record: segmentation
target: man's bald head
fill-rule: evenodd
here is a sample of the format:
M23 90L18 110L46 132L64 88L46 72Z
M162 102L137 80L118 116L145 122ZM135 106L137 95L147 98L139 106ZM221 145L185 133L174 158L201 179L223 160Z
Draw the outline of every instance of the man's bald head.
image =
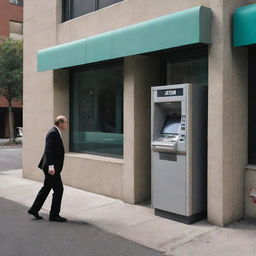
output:
M58 115L60 116L57 116L54 122L54 124L63 130L64 130L68 127L67 126L68 121L66 117L62 115Z

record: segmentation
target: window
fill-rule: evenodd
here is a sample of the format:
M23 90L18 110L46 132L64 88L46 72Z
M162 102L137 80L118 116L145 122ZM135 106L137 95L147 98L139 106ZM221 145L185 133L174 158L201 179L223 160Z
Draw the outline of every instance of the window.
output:
M95 11L95 0L85 0L87 1L81 0L73 0L71 4L72 7L70 11L71 11L71 17L77 17L91 12Z
M9 0L9 3L21 6L23 6L23 0Z
M103 8L116 3L123 1L123 0L75 0L63 0L63 21L66 21L80 16L89 13Z
M81 70L75 70L71 71L71 82L70 91L71 95L70 112L70 151L103 155L117 157L123 157L123 65L119 63L112 64Z
M98 9L100 9L116 3L121 1L111 0L98 0Z
M19 22L11 21L9 21L9 25L10 37L13 38L18 39L22 39L23 37L23 23Z
M256 47L251 47L253 48L249 48L249 105L248 109L249 111L249 115L248 122L249 120L248 135L248 163L251 164L256 164L256 74L255 70L256 66Z
M167 83L170 84L194 83L204 85L208 85L208 52L206 47L201 49L197 49L189 50L178 53L174 53L167 56Z

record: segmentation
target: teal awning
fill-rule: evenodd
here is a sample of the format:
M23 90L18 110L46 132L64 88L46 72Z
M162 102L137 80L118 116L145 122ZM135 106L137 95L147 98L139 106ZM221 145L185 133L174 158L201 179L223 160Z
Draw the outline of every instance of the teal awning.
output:
M75 41L40 50L38 53L38 71L43 71L70 67L90 63L118 58L128 56L188 45L200 43L210 44L211 40L211 9L201 6L200 6L171 14L133 25L104 33L94 36Z
M254 44L256 44L256 4L252 4L250 5L244 6L236 9L233 15L233 46L246 46Z

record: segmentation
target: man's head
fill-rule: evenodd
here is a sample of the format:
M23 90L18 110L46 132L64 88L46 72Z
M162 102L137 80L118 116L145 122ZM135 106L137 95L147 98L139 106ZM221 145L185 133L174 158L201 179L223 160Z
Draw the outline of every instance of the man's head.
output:
M54 123L57 127L63 131L67 129L68 125L68 121L66 117L62 115L58 116L57 116Z

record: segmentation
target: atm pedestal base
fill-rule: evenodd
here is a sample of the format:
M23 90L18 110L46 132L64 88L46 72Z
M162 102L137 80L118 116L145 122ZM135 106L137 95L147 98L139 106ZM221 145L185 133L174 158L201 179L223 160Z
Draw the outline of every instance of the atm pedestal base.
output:
M155 215L158 216L169 219L180 222L187 224L192 224L199 221L207 218L207 214L206 212L202 212L189 216L185 216L173 213L168 212L163 210L157 209L155 209Z

